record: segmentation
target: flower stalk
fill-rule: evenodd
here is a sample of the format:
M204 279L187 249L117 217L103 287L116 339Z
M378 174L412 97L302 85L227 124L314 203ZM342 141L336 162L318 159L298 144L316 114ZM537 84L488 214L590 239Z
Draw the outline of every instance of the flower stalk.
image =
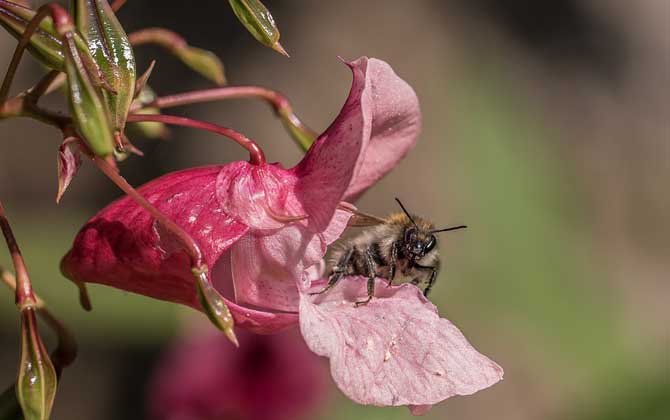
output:
M200 129L216 133L227 137L233 140L248 151L250 155L250 163L257 165L263 165L266 161L264 153L257 143L238 132L229 128L206 122L178 116L159 114L152 115L150 114L132 114L128 116L128 122L157 122Z
M317 136L316 132L311 129L298 118L287 98L279 92L267 88L256 86L232 86L219 88L193 91L159 97L147 104L131 107L131 112L135 112L144 108L158 108L162 109L172 107L221 100L251 98L263 100L270 104L294 140L305 151L309 148Z

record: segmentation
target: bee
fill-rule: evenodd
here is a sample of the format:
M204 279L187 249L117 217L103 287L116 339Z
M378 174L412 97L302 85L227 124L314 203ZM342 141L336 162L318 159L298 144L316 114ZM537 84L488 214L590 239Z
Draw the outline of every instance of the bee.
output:
M357 307L366 304L374 297L375 277L387 278L389 287L397 276L402 280L408 280L415 285L425 283L424 296L428 296L435 282L440 266L436 233L466 228L465 225L436 229L432 222L408 212L400 200L395 198L402 210L384 219L355 211L349 223L352 227L369 227L351 239L337 244L332 251L326 270L328 274L328 282L323 290L310 294L315 295L327 292L344 276L362 275L367 277L367 299L355 303Z

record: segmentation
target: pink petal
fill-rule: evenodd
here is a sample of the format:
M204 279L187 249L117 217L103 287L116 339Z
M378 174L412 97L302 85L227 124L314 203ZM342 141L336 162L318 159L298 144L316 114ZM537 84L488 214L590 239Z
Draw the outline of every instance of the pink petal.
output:
M300 308L300 323L302 334L311 350L330 359L332 376L339 387L348 397L359 403L381 406L396 406L403 405L422 406L435 404L454 395L468 395L490 386L502 379L503 371L497 364L476 351L454 325L444 318L440 318L434 305L424 298L420 290L409 284L387 288L385 280L377 279L376 296L369 304L357 308L351 303L366 297L366 279L362 277L348 277L343 279L327 294L316 297L302 294ZM424 413L428 407L415 407L416 413Z
M343 199L349 201L353 201L368 188L376 182L397 165L415 144L421 129L421 116L418 99L414 91L405 81L398 77L386 62L372 58L368 60L366 75L366 89L370 90L371 102L368 112L371 126L370 138L358 162L358 169Z
M297 185L298 195L315 222L323 224L330 218L334 202L353 200L387 173L400 161L415 144L420 131L421 119L417 96L411 87L394 73L388 64L380 60L362 57L348 64L353 72L352 86L348 98L338 116L328 129L314 143L303 160L293 169L300 178Z
M287 202L289 193L292 192L295 181L295 175L277 165L268 164L262 165L254 165L247 162L235 162L225 166L218 176L217 180L216 191L220 207L228 214L238 221L248 226L253 230L269 230L278 229L284 226L285 222L281 221L281 217L300 216L305 215L305 211L300 204L294 200Z
M338 209L324 233L314 233L310 231L305 220L291 223L269 235L250 233L242 237L232 248L231 254L233 282L234 280L236 301L277 310L297 312L299 304L298 282L303 279L304 272L310 267L320 262L324 256L328 245L338 238L346 227L351 214Z
M77 282L90 282L103 284L163 300L179 303L200 309L188 256L182 251L181 244L169 234L144 210L127 196L114 202L101 211L85 225L76 237L72 248L64 258L62 264L63 274ZM221 210L216 194L216 177L225 167L211 166L172 173L157 179L140 188L139 192L162 212L191 234L199 245L205 260L211 269L222 255L241 237L248 231L248 227L232 219ZM296 314L277 314L249 309L227 302L238 325L263 332L285 328L297 322Z
M361 154L365 149L369 140L371 129L370 116L372 105L371 93L366 76L368 58L362 58L348 64L353 74L352 86L348 97L338 116L326 131L316 140L300 163L293 170L299 179L296 186L296 193L310 216L310 221L320 228L328 223L350 184L357 169L360 165Z
M77 173L82 162L81 151L79 144L79 140L76 138L70 137L65 139L59 148L58 153L58 158L57 162L58 166L58 190L56 200L57 204L60 201L67 188L74 177Z

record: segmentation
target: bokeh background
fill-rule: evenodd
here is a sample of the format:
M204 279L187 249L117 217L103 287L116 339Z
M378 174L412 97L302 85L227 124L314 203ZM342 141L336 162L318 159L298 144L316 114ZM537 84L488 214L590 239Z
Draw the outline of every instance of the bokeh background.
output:
M443 235L441 250L445 263L432 297L442 313L460 327L474 345L505 368L505 381L473 396L454 398L434 408L426 418L524 420L529 419L650 420L670 417L670 196L667 185L670 175L670 2L663 0L554 0L314 1L265 1L282 30L282 43L292 56L285 58L256 43L236 21L226 2L130 1L118 14L128 31L149 26L167 26L183 34L191 44L215 51L225 63L230 84L260 84L285 92L302 119L319 132L329 125L347 96L351 75L338 59L368 55L386 60L419 93L425 126L417 148L396 169L358 202L360 209L382 215L396 210L393 197L400 196L409 208L442 224L469 224L468 231ZM1 123L0 192L25 255L37 291L75 331L81 347L79 360L65 372L55 405L54 419L145 419L145 398L152 371L164 349L194 316L192 311L104 287L90 287L95 311L86 314L78 305L76 288L58 273L58 263L81 224L120 193L88 164L84 166L60 205L55 206L57 131L29 120L10 120ZM134 139L147 155L124 162L121 170L135 186L175 169L242 159L245 153L222 138L186 129L174 129L168 141ZM269 158L290 166L301 156L267 105L249 99L180 108L173 112L231 126L259 141ZM161 94L211 86L162 50L144 46L136 51L140 69L158 59L150 83ZM360 407L343 397L328 378L330 393L306 419L410 419L407 409ZM18 315L10 292L0 293L0 385L10 386L18 359ZM42 71L30 58L23 64L14 89L29 87ZM6 69L16 40L0 34L0 69ZM55 108L63 105L56 96L44 102ZM9 255L0 251L0 264L9 265Z

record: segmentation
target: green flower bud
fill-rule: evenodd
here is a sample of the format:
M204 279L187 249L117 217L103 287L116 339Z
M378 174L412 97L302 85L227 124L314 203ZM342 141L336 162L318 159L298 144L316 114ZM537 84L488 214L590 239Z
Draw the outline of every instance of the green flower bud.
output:
M151 139L159 139L167 137L169 131L165 124L160 122L136 122L129 126L129 130L135 130L145 137ZM140 91L135 100L134 104L142 106L149 104L156 99L156 95L152 88L145 84ZM136 111L137 114L160 115L160 109L155 107L147 107Z
M107 104L104 100L100 89L94 85L74 42L72 31L63 32L62 38L64 42L65 62L65 70L67 75L69 103L75 127L85 142L96 155L103 157L113 154L114 148L114 137Z
M193 70L199 73L205 77L211 80L220 86L225 85L226 81L224 74L224 68L222 63L218 57L213 53L209 51L195 47L187 46L173 49L174 54L185 64Z
M289 56L279 42L280 33L275 23L274 19L266 7L259 0L229 0L232 9L240 21L251 34L261 43L275 50L284 55Z
M234 324L234 320L223 298L212 286L207 279L205 273L199 273L194 270L194 274L197 278L196 285L198 298L205 313L213 324L226 335L229 340L238 347L238 342L233 330Z
M52 69L64 71L64 56L62 50L62 43L55 31L51 17L46 17L41 22L37 29L31 38L28 49L33 56L44 65ZM0 24L13 36L17 39L20 39L28 24L35 15L36 11L6 0L0 0Z
M133 51L127 36L123 28L106 0L78 0L73 3L76 26L87 44L94 61L101 72L105 84L112 88L101 91L110 112L111 121L114 129L121 133L125 127L126 119L135 91L136 67Z
M21 356L19 368L19 373L16 385L16 395L26 420L45 420L49 419L54 400L57 387L57 377L56 372L38 332L35 310L33 307L26 307L21 310Z

